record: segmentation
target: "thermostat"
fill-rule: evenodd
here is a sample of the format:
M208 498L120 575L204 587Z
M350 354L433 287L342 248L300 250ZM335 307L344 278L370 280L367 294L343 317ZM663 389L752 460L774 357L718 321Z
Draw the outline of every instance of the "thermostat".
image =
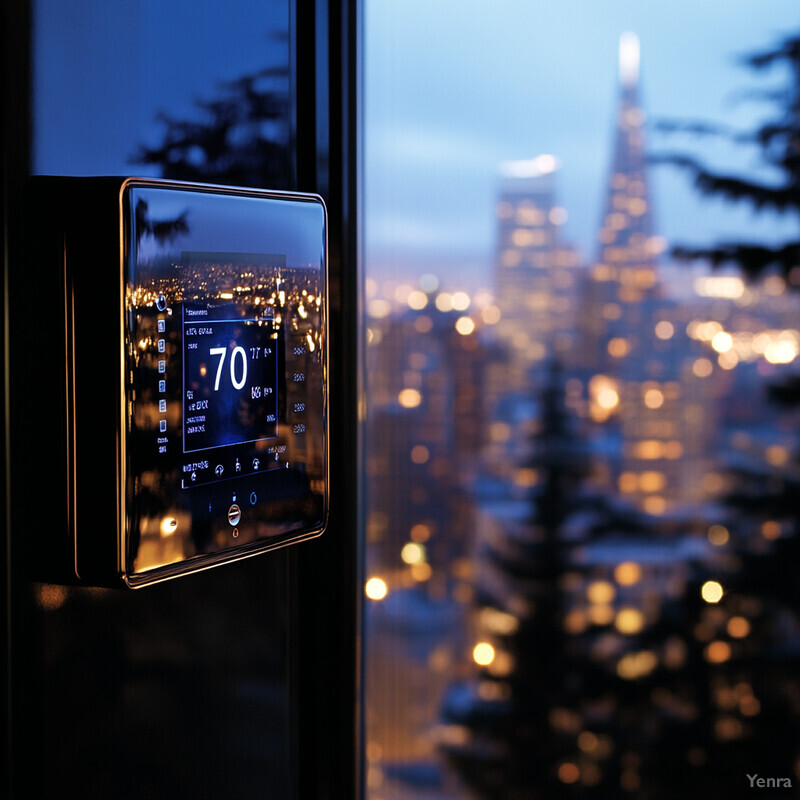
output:
M25 266L14 277L11 293L12 412L17 443L13 450L24 475L19 497L29 506L24 520L31 562L40 579L135 588L260 553L321 534L328 512L327 283L326 208L318 196L133 178L37 178L32 181Z

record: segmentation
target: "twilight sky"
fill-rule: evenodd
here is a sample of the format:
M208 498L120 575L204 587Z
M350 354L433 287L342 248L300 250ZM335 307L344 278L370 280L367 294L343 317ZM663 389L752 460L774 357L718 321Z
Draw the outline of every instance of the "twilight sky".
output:
M617 92L617 54L620 34L633 30L641 41L641 98L650 122L663 118L702 118L748 128L771 111L765 104L736 100L737 90L778 83L779 72L754 73L737 64L737 55L768 48L785 32L800 29L800 8L795 0L560 0L554 3L535 0L367 0L365 69L367 271L375 277L400 273L409 280L433 271L451 286L489 284L494 232L493 212L499 162L550 153L559 158L558 201L569 213L564 236L591 257L609 160ZM701 242L727 236L778 237L797 229L798 219L755 218L745 209L697 198L681 174L663 166L652 172L657 228L671 242ZM759 167L756 150L648 133L650 149L692 148L722 169L748 173Z
M649 118L707 118L748 127L770 110L762 104L734 101L737 90L773 83L781 76L765 72L764 80L736 64L736 55L772 46L782 33L800 28L798 0L491 0L365 0L365 224L368 275L393 274L410 281L427 272L436 272L455 289L490 283L494 229L493 216L499 162L550 153L558 157L557 198L568 214L564 236L591 258L609 160L617 91L617 49L621 33L635 31L641 40L641 98ZM194 100L213 98L220 83L282 58L268 32L287 20L286 0L126 0L35 0L35 119L36 171L59 174L133 174L147 171L129 161L138 143L159 141L158 110L192 117ZM800 220L755 219L745 210L698 198L681 175L663 166L652 173L657 226L667 240L703 242L734 234L776 236L799 225ZM650 136L649 145L707 147L716 166L749 173L759 162L754 151Z

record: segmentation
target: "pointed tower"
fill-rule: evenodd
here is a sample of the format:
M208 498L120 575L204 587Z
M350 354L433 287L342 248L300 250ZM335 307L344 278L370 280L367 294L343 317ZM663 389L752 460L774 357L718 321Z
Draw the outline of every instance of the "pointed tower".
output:
M662 238L656 235L645 145L644 113L639 103L639 41L634 33L624 33L620 39L619 60L620 93L615 126L611 167L604 193L603 213L598 234L597 257L587 276L581 317L583 368L588 380L589 413L594 420L613 432L619 445L611 450L608 479L611 487L649 513L660 514L682 503L700 499L694 489L700 486L707 441L714 427L697 410L706 406L713 382L692 372L693 356L679 307L667 297L658 275L659 258L664 246Z
M630 334L638 327L646 305L659 299L658 258L664 246L662 238L656 235L645 149L644 114L638 99L639 79L639 40L634 33L625 33L620 37L619 60L620 93L615 124L613 153L610 172L604 192L603 211L598 237L596 259L589 276L586 296L593 313L587 321L586 339L588 354L593 368L603 373L622 374L646 344Z
M644 122L645 115L638 101L639 43L635 33L624 33L620 40L619 62L620 96L617 114L612 168L606 189L603 215L599 235L597 264L600 272L619 284L621 302L640 302L644 294L656 286L658 257L660 239L654 238L654 225L645 152Z

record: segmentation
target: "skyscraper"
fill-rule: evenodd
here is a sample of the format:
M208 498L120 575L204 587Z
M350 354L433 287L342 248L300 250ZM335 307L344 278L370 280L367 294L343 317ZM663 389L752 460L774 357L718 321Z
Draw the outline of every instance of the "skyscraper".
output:
M495 289L497 305L502 315L496 333L508 345L510 354L510 389L520 389L526 384L526 372L531 365L553 355L563 356L573 348L577 290L576 268L579 262L578 254L561 241L560 228L566 218L566 211L556 203L555 180L558 164L553 155L541 155L531 160L507 162L502 165L496 214L497 228L497 243L495 267Z
M713 432L713 415L697 411L712 408L716 378L686 333L686 321L678 304L669 298L659 277L659 258L665 244L656 233L645 145L645 115L639 102L639 44L636 35L628 32L620 38L619 63L620 92L615 124L613 151L598 236L597 259L586 276L581 324L580 362L588 381L589 409L596 422L610 425L618 434L617 458L608 472L612 487L644 510L659 515L676 505L703 499L698 493L707 464L705 460Z

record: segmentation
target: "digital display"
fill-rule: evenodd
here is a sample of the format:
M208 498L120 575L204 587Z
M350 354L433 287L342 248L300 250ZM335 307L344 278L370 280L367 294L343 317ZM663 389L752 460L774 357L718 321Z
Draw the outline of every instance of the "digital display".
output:
M327 512L326 277L325 211L317 197L161 185L145 181L127 186L127 280L125 288L128 428L126 501L129 508L127 554L131 583L146 582L175 570L278 545L321 532Z

